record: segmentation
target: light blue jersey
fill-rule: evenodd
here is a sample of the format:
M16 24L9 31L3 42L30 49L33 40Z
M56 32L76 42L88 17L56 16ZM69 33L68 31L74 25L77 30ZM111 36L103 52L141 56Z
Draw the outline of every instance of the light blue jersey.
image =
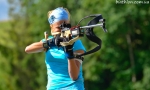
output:
M68 71L68 60L66 56L65 57L65 52L64 52L62 47L53 46L55 47L51 47L45 54L46 54L45 59L45 61L47 69L48 81L47 86L47 90L84 90L84 82L83 84L84 80L82 74L82 66L81 64L79 75L77 80L73 81L70 77ZM73 51L80 50L84 50L85 52L85 49L80 40L77 40L74 45L73 47ZM48 38L53 38L51 37L50 37Z

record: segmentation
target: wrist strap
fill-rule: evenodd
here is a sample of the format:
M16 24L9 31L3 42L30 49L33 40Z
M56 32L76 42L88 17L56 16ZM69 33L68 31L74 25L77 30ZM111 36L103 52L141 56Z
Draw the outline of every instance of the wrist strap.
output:
M43 42L43 48L48 49L49 47L47 41L47 40Z
M65 53L67 58L69 59L73 59L74 57L73 52L68 52L66 53Z

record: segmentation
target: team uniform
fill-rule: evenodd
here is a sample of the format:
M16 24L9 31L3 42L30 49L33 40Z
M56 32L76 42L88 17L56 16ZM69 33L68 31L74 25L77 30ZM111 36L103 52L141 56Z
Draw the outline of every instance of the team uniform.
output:
M52 46L54 47L50 47L50 49L48 49L45 53L46 57L45 55L45 61L47 69L48 80L47 85L47 90L84 90L84 79L82 75L82 65L80 65L80 69L78 77L77 81L76 79L75 81L70 78L68 70L68 60L63 49L63 47L62 47ZM80 50L84 50L85 52L85 49L80 40L78 40L74 43L73 50L73 51ZM44 40L45 39L41 40L44 41ZM53 37L48 37L51 38Z

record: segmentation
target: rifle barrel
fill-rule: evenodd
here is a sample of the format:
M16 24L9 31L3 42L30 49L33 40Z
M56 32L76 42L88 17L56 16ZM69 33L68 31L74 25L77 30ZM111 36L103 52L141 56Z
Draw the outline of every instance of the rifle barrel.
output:
M98 26L102 26L101 27L103 26L103 22L102 24L98 24L86 26L79 27L82 29L90 28Z

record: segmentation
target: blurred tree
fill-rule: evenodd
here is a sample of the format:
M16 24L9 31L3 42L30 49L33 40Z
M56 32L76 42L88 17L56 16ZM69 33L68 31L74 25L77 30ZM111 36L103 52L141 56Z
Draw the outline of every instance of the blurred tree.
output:
M134 84L136 85L137 82L141 82L141 86L144 90L148 90L149 88L144 89L142 86L146 87L144 83L142 83L142 80L146 77L142 75L144 70L145 72L145 68L146 62L149 62L149 56L145 56L141 56L141 52L142 52L146 51L144 55L149 55L150 46L149 43L144 42L149 38L148 28L150 27L149 20L150 22L149 14L150 16L150 9L149 4L142 5L142 4L136 5L138 4L117 4L112 0L106 1L106 0L102 2L98 0L92 1L92 2L89 0L85 0L83 9L84 8L88 8L90 6L95 8L93 8L88 9L88 13L89 12L95 13L99 11L106 19L106 24L108 29L108 33L104 35L105 34L97 30L94 31L103 39L102 49L98 52L93 55L89 56L90 60L88 62L84 63L85 78L89 80L94 80L92 81L86 82L89 90L93 89L96 90L102 89L103 90L131 90L135 89ZM146 82L150 82L148 77ZM93 6L97 6L100 8L96 8ZM145 36L144 32L147 32L146 36ZM93 83L97 80L97 84ZM136 90L140 89L136 87ZM147 39L145 38L143 37L147 37ZM92 46L92 43L91 45L88 46ZM95 10L98 9L100 10ZM126 85L125 87L123 86ZM99 86L101 87L96 87Z

